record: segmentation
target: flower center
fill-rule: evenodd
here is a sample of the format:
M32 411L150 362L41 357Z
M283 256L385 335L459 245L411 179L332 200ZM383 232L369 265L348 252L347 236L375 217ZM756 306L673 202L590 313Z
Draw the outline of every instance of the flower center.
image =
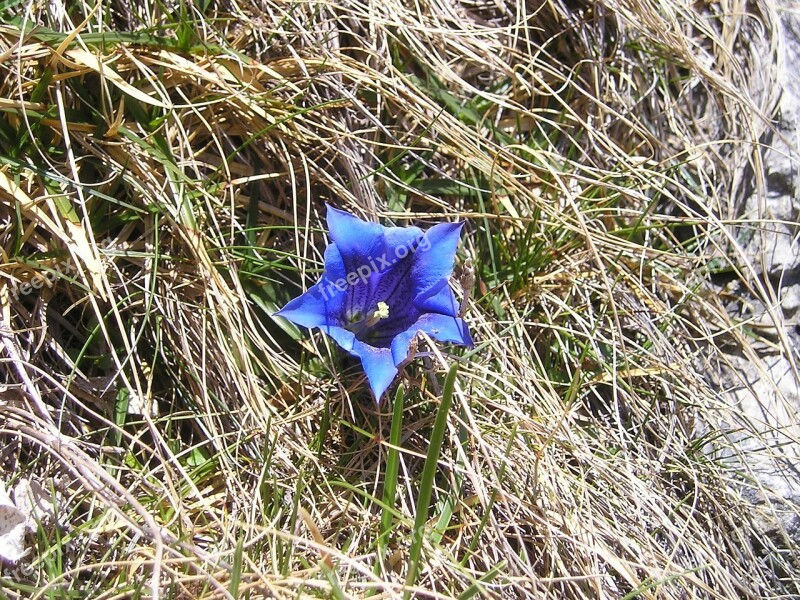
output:
M360 314L356 313L349 321L345 328L354 333L358 339L362 339L362 337L380 321L389 318L389 307L387 303L383 302L378 302L375 310L368 314L365 318L359 319Z

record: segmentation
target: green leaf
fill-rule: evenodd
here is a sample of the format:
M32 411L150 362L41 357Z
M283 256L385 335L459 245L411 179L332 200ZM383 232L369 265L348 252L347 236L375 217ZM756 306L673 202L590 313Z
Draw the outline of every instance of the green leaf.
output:
M424 537L424 532L428 517L428 512L436 473L438 469L438 462L447 425L448 414L451 406L457 372L458 364L454 363L449 370L445 380L441 402L437 413L423 470L422 479L416 506L416 514L409 555L409 565L405 584L406 588L413 586L417 578ZM403 599L407 600L410 596L410 590L406 589Z
M402 417L404 402L403 387L400 385L395 396L390 438L390 447L387 452L386 467L383 496L384 508L381 515L381 521L380 536L378 542L381 551L385 552L393 520L393 512L387 508L395 505L395 501L397 481L399 470L399 452L397 448L400 446L402 434Z
M120 446L122 439L122 429L125 425L128 413L130 392L126 387L120 387L116 395L114 403L114 422L117 427L112 431L112 443L116 446Z
M229 588L231 596L235 598L239 597L238 593L242 575L243 561L244 536L240 536L237 542L234 554Z

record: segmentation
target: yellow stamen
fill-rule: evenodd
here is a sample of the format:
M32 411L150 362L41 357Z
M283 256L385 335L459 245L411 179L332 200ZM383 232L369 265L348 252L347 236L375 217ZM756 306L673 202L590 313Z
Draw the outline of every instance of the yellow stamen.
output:
M376 310L365 320L365 326L370 328L377 324L381 320L385 319L389 317L389 307L387 303L383 302L378 302Z

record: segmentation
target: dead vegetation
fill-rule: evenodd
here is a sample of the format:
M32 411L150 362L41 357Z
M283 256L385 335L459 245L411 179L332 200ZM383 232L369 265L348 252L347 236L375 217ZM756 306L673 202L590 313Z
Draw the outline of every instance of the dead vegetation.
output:
M752 93L769 73L774 8L769 3L477 2L454 3L192 2L147 3L141 10L123 2L15 5L0 12L0 169L4 394L0 400L3 474L9 488L24 477L42 483L56 517L42 512L20 572L1 583L7 597L285 597L391 597L411 590L421 597L646 598L765 598L798 595L797 551L786 541L759 538L754 509L740 496L740 476L716 456L730 446L718 427L731 413L699 365L722 343L750 344L703 285L713 269L730 269L767 297L737 260L737 242L728 229L749 170L759 172L758 146L775 98ZM461 257L474 260L478 278L468 316L477 348L416 362L406 370L398 473L390 473L392 402L374 407L360 371L322 337L288 328L271 313L310 283L323 262L325 201L384 222L426 224L452 217L468 221ZM455 361L459 366L415 582L408 579L410 545L443 373ZM383 503L388 476L397 490L394 505Z

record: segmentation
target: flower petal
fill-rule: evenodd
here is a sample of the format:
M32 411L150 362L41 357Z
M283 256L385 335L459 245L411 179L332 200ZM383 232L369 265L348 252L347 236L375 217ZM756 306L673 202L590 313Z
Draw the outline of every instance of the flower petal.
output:
M453 317L457 316L458 306L454 295L447 279L443 279L432 287L418 295L414 302L415 305L420 312L426 312L437 313Z
M339 324L336 307L341 305L343 298L342 294L330 296L321 282L316 284L300 296L292 300L274 314L284 318L294 323L308 328L317 327L322 327Z
M350 331L340 326L331 326L323 327L323 331L329 336L336 341L341 348L352 354L354 354L352 350L356 339L354 334Z
M374 302L372 298L375 281L373 273L381 262L378 257L386 257L386 243L385 236L386 228L378 224L366 222L351 214L327 205L327 220L330 238L338 249L344 263L345 273L343 277L348 281L347 292L347 301L344 309L348 317L368 310Z
M413 308L414 292L414 287L411 275L413 267L413 257L409 256L374 278L376 282L372 302L376 303L380 301L388 304L390 312L390 319L400 318Z
M411 309L400 315L396 315L378 323L370 330L364 341L376 347L390 347L392 340L399 334L405 331L417 321L421 313L413 304L410 304Z
M364 221L353 215L327 205L327 220L330 238L336 245L344 260L347 273L356 272L359 267L370 264L370 260L385 253L384 227L378 224Z
M393 264L401 260L414 251L418 246L419 242L424 236L423 232L419 227L410 226L408 227L384 227L385 240L387 256L385 257L389 263Z
M472 346L473 342L465 322L460 318L431 313L423 315L409 328L395 337L391 344L392 357L395 365L398 365L407 358L411 340L421 331L426 333L432 338L439 341L454 343L467 346Z
M334 244L329 244L326 248L324 254L324 270L322 278L327 280L333 282L346 277L346 267L343 259L338 247Z
M347 291L336 286L336 282L343 278L345 273L344 263L336 246L331 244L326 248L324 257L325 265L322 279L300 296L292 300L274 314L305 327L321 327L329 325L338 325L341 320L342 308L347 297Z
M387 347L375 347L358 340L352 332L339 326L323 327L323 331L336 341L338 345L351 354L360 359L371 389L375 395L376 401L380 401L381 396L389 386L397 374L397 369L392 359L392 351Z
M411 274L416 294L424 293L444 279L448 279L453 271L455 256L464 222L455 223L443 223L433 226L426 232L423 240L414 256L414 264Z
M396 376L398 371L393 361L392 352L389 348L382 348L371 346L362 342L355 340L350 354L360 357L361 361L371 389L377 401L379 402L383 394L390 385Z

